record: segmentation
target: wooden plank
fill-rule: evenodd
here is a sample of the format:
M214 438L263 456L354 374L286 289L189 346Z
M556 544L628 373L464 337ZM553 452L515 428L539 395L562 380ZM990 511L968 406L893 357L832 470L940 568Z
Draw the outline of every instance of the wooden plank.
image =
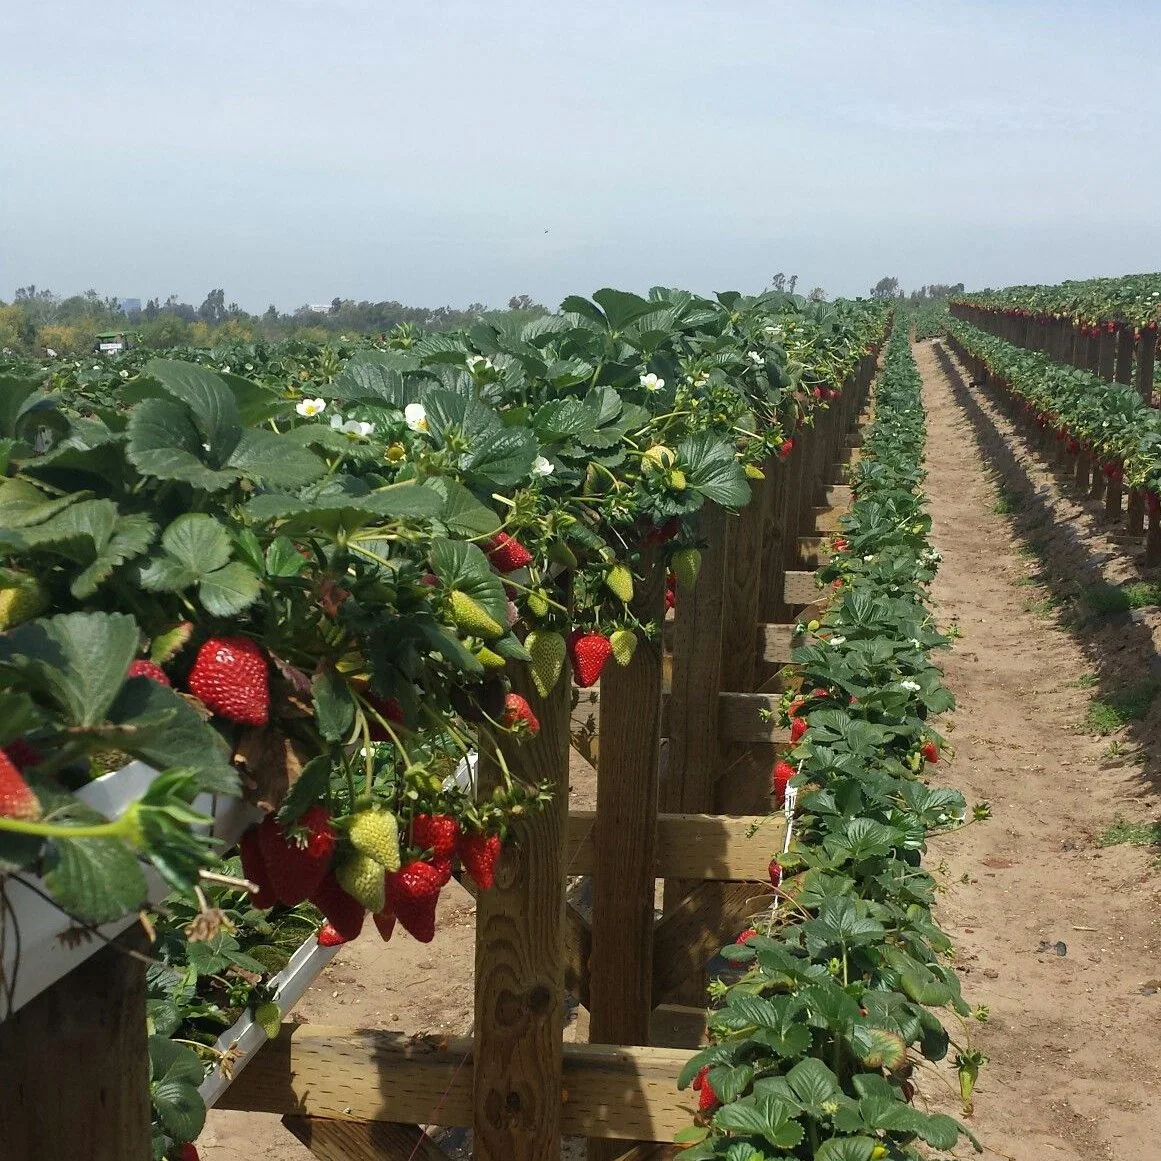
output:
M849 508L852 501L852 490L850 486L845 484L831 484L825 490L824 497L826 506L833 508Z
M705 1045L707 1028L707 1012L704 1006L695 1006L675 1004L662 1004L655 1008L651 1017L651 1044L658 1047L697 1049Z
M642 1043L647 1039L650 1004L649 979L653 934L655 840L658 793L662 669L660 648L656 643L642 639L629 666L610 665L604 670L600 717L601 753L597 784L595 884L590 965L590 1037L599 1043ZM664 606L665 570L647 555L633 608L642 622L660 621Z
M1144 330L1137 343L1134 386L1145 401L1151 400L1154 384L1155 359L1157 342L1157 331Z
M817 600L820 594L816 574L812 571L789 571L785 574L784 589L784 600L787 605L797 607L810 604Z
M729 742L778 742L786 740L787 732L785 728L777 727L762 718L762 711L772 712L777 709L779 699L765 694L724 692L718 695L718 734L720 739ZM663 693L660 732L662 738L669 738L670 698L668 693ZM586 700L593 715L599 711L600 697L599 688L582 691L590 696ZM593 725L592 741L595 746L599 743L599 721ZM575 747L575 732L572 741Z
M758 626L758 635L763 661L769 664L790 664L793 650L816 640L811 633L795 634L795 624L766 624Z
M725 592L719 644L720 656L720 690L751 692L757 684L759 656L752 628L764 618L760 614L764 544L767 530L774 516L775 496L775 466L771 463L765 466L766 478L752 483L752 502L736 516L730 517L727 526Z
M811 535L798 538L799 557L801 566L806 569L815 570L827 561L832 554L831 547L831 538L827 536Z
M561 1056L564 1010L564 840L568 807L568 768L570 683L566 672L546 700L537 694L528 664L514 664L507 669L513 690L525 696L542 727L536 737L516 741L508 733L481 731L478 782L481 798L506 782L497 747L514 779L527 785L548 784L553 796L541 809L517 820L499 868L495 887L477 895L475 975L475 1030L474 1157L481 1161L535 1161L559 1154L561 1143L560 1114Z
M146 1018L146 961L142 953L149 943L138 926L99 951L0 1024L0 1156L15 1161L64 1161L75 1158L87 1161L147 1161L152 1156Z
M672 879L742 881L765 880L771 852L781 846L785 823L781 815L726 815L687 813L658 814L656 831L654 877ZM592 874L596 866L595 811L573 811L568 816L565 860L571 874Z
M1136 341L1133 327L1127 326L1121 328L1117 333L1115 377L1116 381L1122 384L1131 385L1133 380L1133 369Z
M653 1002L657 1004L668 1002L692 973L702 971L706 963L727 943L731 942L750 919L768 907L772 897L768 891L751 883L705 883L658 923L654 941L656 950L653 967Z
M817 506L812 509L814 531L818 533L832 533L842 531L842 520L847 514L846 507Z
M448 1161L447 1156L419 1126L398 1124L391 1122L364 1122L337 1120L313 1116L285 1115L281 1123L320 1161Z
M470 1038L411 1038L403 1033L284 1023L279 1036L261 1049L220 1100L219 1107L250 1111L360 1121L384 1121L466 1127L472 1123L473 1045ZM559 1091L561 1127L565 1133L599 1138L670 1142L677 1131L690 1123L692 1106L688 1094L677 1092L676 1079L689 1056L689 1050L592 1044L564 1044L563 1083Z

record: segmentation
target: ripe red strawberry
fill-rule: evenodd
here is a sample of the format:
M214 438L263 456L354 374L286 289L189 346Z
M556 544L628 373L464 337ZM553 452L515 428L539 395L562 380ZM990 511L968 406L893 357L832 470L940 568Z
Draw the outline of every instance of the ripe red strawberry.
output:
M148 678L166 687L173 687L168 676L160 666L154 662L146 659L136 659L130 663L127 674L130 678L139 676Z
M17 766L5 751L0 751L0 817L29 821L38 819L42 812L39 800L26 781Z
M328 872L317 889L312 893L310 900L324 915L336 932L346 941L351 941L357 938L363 927L366 912L364 907L343 890L333 872Z
M498 532L485 547L485 551L491 563L496 570L506 574L525 567L532 562L533 557L526 547L505 532Z
M179 1161L200 1161L199 1153L195 1145L191 1142L186 1142L181 1145L179 1156Z
M305 901L318 888L330 867L337 839L328 810L317 804L307 809L286 832L273 814L267 815L259 826L260 847L273 889L279 902L291 906Z
M789 704L786 711L789 718L794 719L806 704L806 697L802 695L796 695Z
M383 699L371 694L364 694L369 707L387 721L395 725L405 725L405 714L401 703L395 698ZM368 726L370 740L376 742L386 742L392 740L385 726L372 715L368 715Z
M432 856L427 860L438 873L441 887L446 885L450 882L453 872L453 863L451 858L446 856Z
M786 460L792 452L794 447L794 441L791 437L782 442L778 450L779 459Z
M396 925L396 916L388 901L381 911L373 914L372 919L381 938L385 943L391 939Z
M342 945L347 942L339 932L333 927L331 923L325 922L319 930L317 937L317 941L320 946L329 947Z
M709 1065L702 1067L693 1081L693 1089L699 1093L699 1112L704 1113L710 1112L717 1108L720 1103L708 1078Z
M461 840L461 828L458 820L449 815L420 813L413 817L411 827L411 845L417 849L426 852L430 851L433 858L453 858L458 852Z
M776 888L780 886L782 880L783 872L781 865L776 857L771 859L768 869L768 873L771 884Z
M744 945L750 939L759 935L759 933L754 927L749 927L740 933L735 942L739 945Z
M797 744L808 730L808 723L804 718L798 717L794 717L791 722L790 731L790 740L792 744Z
M533 737L537 736L540 731L540 724L526 699L521 695L511 692L506 695L504 716L501 720L502 725L519 733L526 733Z
M849 547L849 543L845 537L837 536L832 541L832 546L835 552L846 551Z
M438 871L429 864L420 860L415 860L388 877L387 884L388 901L400 923L417 941L427 943L434 938L436 905L442 885Z
M188 680L188 689L213 712L226 719L250 725L261 726L267 724L269 711L269 694L268 671L265 653L254 641L244 637L210 638L201 646Z
M662 544L676 536L679 530L679 524L676 518L671 518L664 523L651 529L643 538L644 544L654 546Z
M785 800L787 786L796 773L796 769L791 763L779 759L775 764L772 774L772 786L776 806L782 806Z
M676 599L676 591L677 579L674 573L671 571L667 573L666 580L665 605L667 610L675 609Z
M244 877L257 885L260 890L250 897L250 902L256 907L263 910L272 907L277 901L262 854L259 833L259 825L254 825L247 829L242 835L239 841L239 850Z
M17 738L8 743L4 748L4 752L7 756L22 772L29 767L38 765L42 760L42 756L38 750L24 739Z
M464 868L480 890L488 890L494 886L496 866L502 852L502 842L499 836L475 832L464 837L461 846L461 860Z
M576 684L582 688L590 687L599 680L604 667L612 653L611 645L607 637L598 632L590 632L570 638L570 651Z
M926 761L933 764L938 762L940 754L937 744L932 740L926 740L921 747L921 754Z

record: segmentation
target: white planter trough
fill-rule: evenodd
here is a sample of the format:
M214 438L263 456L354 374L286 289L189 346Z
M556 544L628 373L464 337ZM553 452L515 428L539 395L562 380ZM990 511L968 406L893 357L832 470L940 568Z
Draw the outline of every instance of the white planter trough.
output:
M231 1051L232 1057L229 1079L217 1065L206 1077L198 1090L207 1107L212 1107L268 1039L265 1032L248 1011L218 1038L215 1046L219 1052ZM296 951L284 969L269 981L275 990L271 1000L278 1005L284 1018L322 971L338 955L341 945L326 947L319 944L313 934Z
M0 939L0 1022L13 1013L102 948L105 941L94 935L73 936L83 930L50 901L52 895L35 875L15 874L0 878L0 886L7 900L7 907L0 902L2 925ZM159 773L141 761L136 761L102 776L77 791L76 797L106 817L113 820L141 795ZM251 822L261 819L260 811L237 798L203 793L193 802L194 809L213 818L211 833L226 846L232 845ZM135 912L96 928L105 939L115 938L138 920ZM150 903L157 903L170 889L151 867L145 867ZM50 898L43 898L25 883L30 883Z

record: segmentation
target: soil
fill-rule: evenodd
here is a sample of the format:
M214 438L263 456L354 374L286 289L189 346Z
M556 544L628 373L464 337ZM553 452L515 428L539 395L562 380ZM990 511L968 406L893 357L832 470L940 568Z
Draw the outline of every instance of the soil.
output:
M988 1022L971 1024L971 1043L987 1056L969 1123L985 1145L984 1161L1136 1161L1157 1155L1161 1131L1161 1067L1152 1030L1161 1017L1161 877L1156 846L1102 843L1118 823L1145 824L1136 837L1161 820L1161 699L1150 701L1161 684L1161 610L1154 606L1127 613L1104 613L1098 586L1153 578L1140 565L1141 547L1028 449L986 390L973 386L937 343L916 345L928 415L928 481L934 542L945 558L933 591L936 620L960 633L942 661L959 706L939 724L950 742L936 778L963 789L969 803L990 802L992 818L932 840L928 860L944 889L938 915L952 936L968 1002L987 1006ZM295 1020L460 1034L471 1031L474 904L454 882L441 899L436 939L425 947L401 934L386 945L367 937L345 948L296 1008ZM212 1111L199 1146L204 1161L311 1161L275 1116ZM953 1070L945 1064L918 1074L920 1091L930 1106L961 1115ZM1107 735L1089 719L1093 701L1113 703L1128 693L1145 716ZM593 769L574 755L572 797L577 808L593 806ZM470 1144L462 1133L447 1134L442 1142L455 1156L465 1157ZM565 1035L585 1037L574 1021Z

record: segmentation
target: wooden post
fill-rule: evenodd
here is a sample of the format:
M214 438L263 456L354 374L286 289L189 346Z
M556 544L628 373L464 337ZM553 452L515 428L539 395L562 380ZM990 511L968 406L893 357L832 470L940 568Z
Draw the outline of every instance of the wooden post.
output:
M697 517L699 538L706 541L698 580L692 591L679 592L676 607L669 717L670 725L666 775L660 786L659 809L672 814L712 813L719 762L718 716L721 685L724 603L730 582L727 547L728 519L725 511L715 504L707 503ZM664 909L671 912L700 882L690 880L666 880L664 891ZM705 1006L704 973L697 971L685 981L676 1001ZM747 635L751 643L755 641L754 620Z
M590 981L590 1041L608 1044L647 1044L651 1009L652 942L654 919L655 838L658 807L658 761L662 696L662 658L660 644L642 639L629 666L623 667L610 660L603 673L599 716L601 742L596 811L596 865ZM633 606L641 620L662 623L665 572L647 552L641 581Z
M1119 518L1121 513L1122 497L1122 487L1119 481L1109 477L1106 482L1105 493L1105 511L1107 516L1113 519Z
M1145 567L1152 567L1161 564L1161 511L1150 513L1145 550L1144 561Z
M97 953L23 1007L0 1026L0 1156L15 1161L148 1161L152 1158L146 1004L146 962L127 953L143 951L149 944L137 927Z
M1083 449L1077 452L1075 481L1077 486L1083 493L1087 491L1089 485L1091 458Z
M497 742L515 777L527 783L552 782L556 793L543 809L518 822L500 864L495 888L477 895L473 1120L475 1157L481 1161L538 1161L559 1155L561 1144L562 1039L564 1018L564 851L567 820L570 680L568 665L546 700L539 699L526 664L509 664L513 688L527 698L541 725L539 736L516 742L505 735L482 733L478 776L480 796L487 795L504 780L492 747Z
M1115 366L1117 346L1117 337L1115 331L1109 331L1103 323L1097 341L1098 350L1097 357L1097 372L1100 377L1112 382L1115 376Z
M1154 378L1154 366L1158 332L1146 329L1142 331L1137 343L1136 374L1134 384L1141 397L1148 403L1152 397Z
M1126 530L1130 535L1139 536L1144 532L1145 507L1143 493L1140 489L1134 488L1129 490L1126 519Z
M1115 376L1116 381L1122 384L1129 385L1133 383L1133 372L1135 349L1135 342L1134 329L1127 325L1122 325L1117 333Z

